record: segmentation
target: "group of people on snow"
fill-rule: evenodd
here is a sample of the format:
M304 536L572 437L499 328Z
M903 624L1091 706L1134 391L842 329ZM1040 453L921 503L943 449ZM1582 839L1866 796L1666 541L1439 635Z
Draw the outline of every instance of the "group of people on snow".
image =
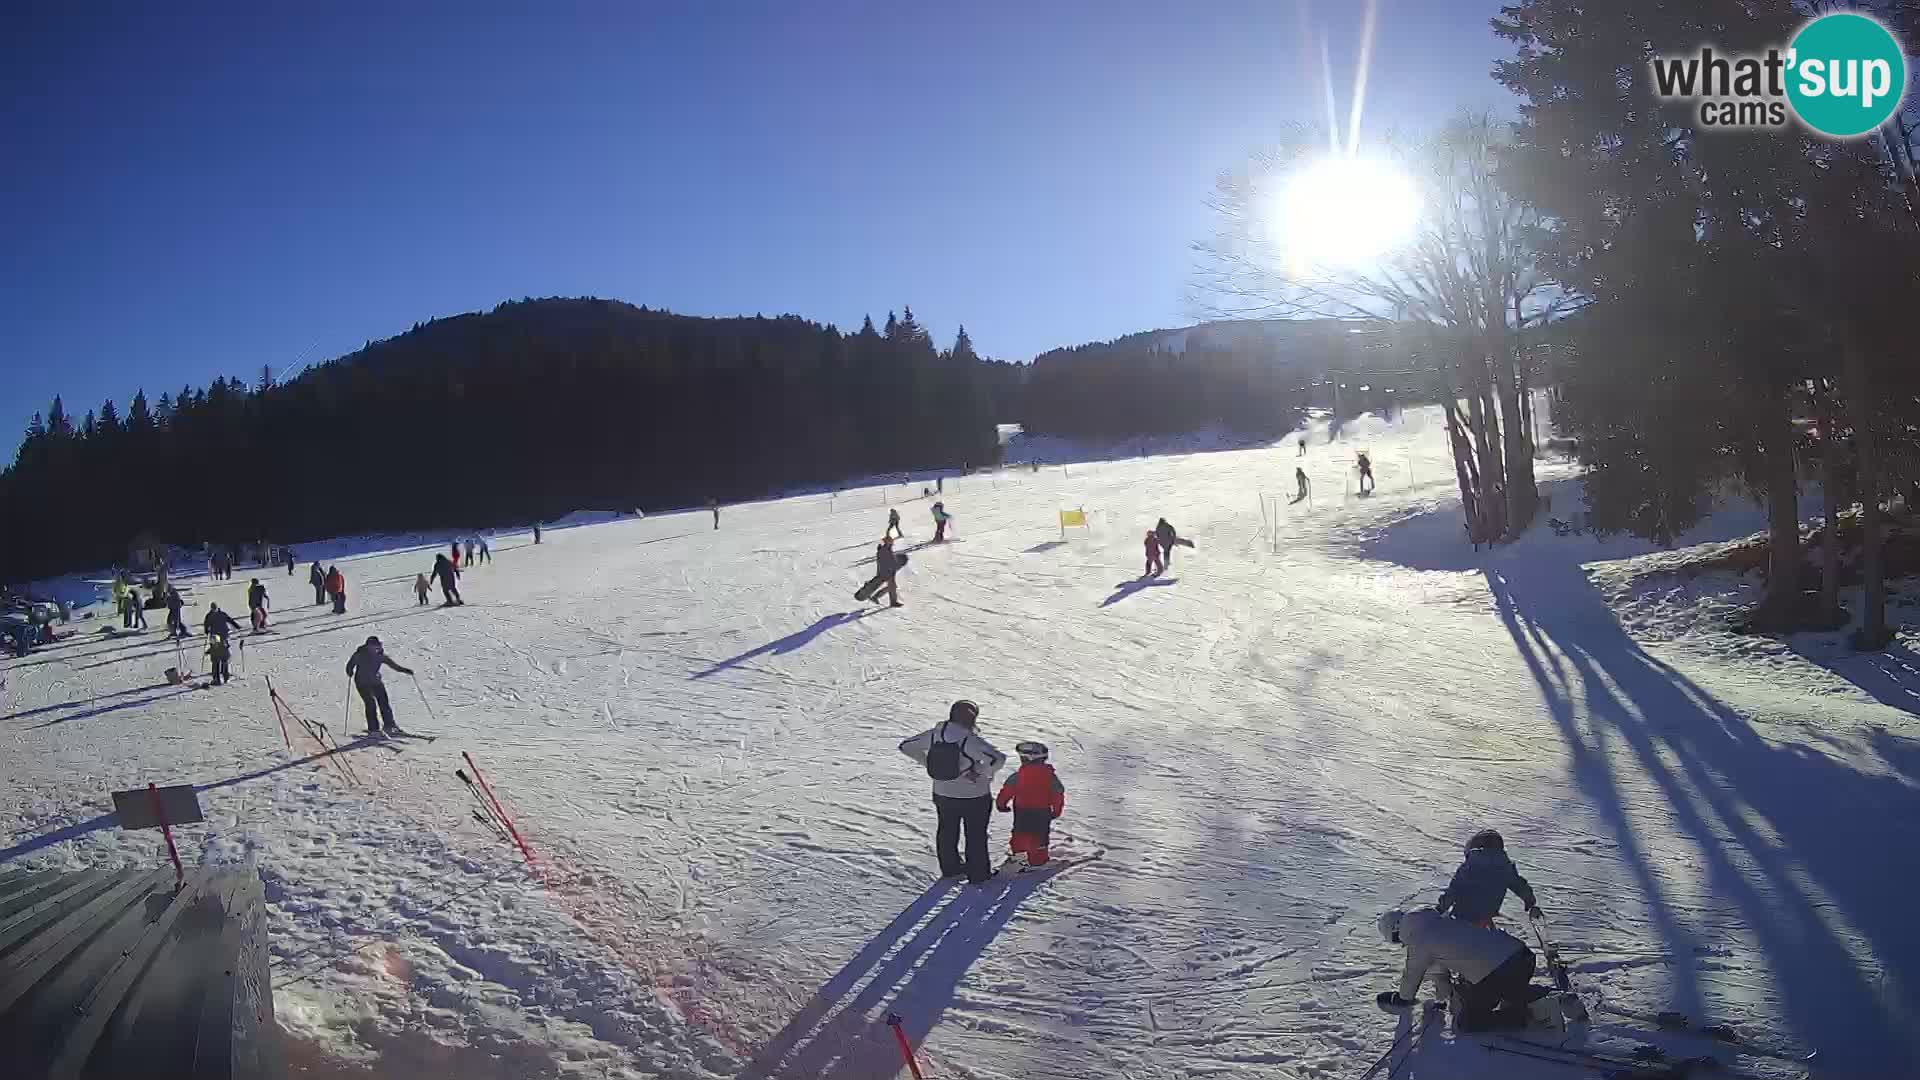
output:
M319 563L315 561L310 568L309 581L315 591L315 606L319 606L332 602L333 614L345 614L346 586L344 576L335 564L323 572Z
M1524 1027L1531 1021L1533 1004L1551 991L1531 985L1537 966L1536 956L1524 941L1492 924L1509 890L1521 900L1530 919L1543 918L1531 887L1505 852L1502 835L1489 828L1476 834L1467 844L1464 859L1434 907L1383 912L1376 924L1384 940L1407 949L1399 986L1378 995L1377 1002L1388 1009L1413 1006L1422 981L1430 975L1440 1001L1452 1011L1456 1029L1467 1032Z
M990 860L988 831L994 809L1014 815L1008 861L1022 861L1022 871L1048 863L1051 825L1064 812L1065 788L1049 761L1049 748L1036 741L1021 742L1015 748L1022 764L994 796L993 778L1008 759L978 732L980 710L972 700L953 701L946 721L900 742L899 751L920 764L932 781L932 799L936 812L935 847L941 878L965 878L974 885L990 880L996 872Z
M876 546L874 560L874 574L855 594L856 600L880 602L884 596L890 607L902 607L898 591L898 573L907 563L907 553L894 550L894 537L906 538L897 507L890 508L883 538ZM931 543L945 543L953 517L945 508L943 502L937 501L929 508L935 529Z
M1192 541L1178 536L1175 528L1163 517L1146 533L1144 542L1146 557L1146 566L1142 577L1150 577L1160 574L1170 567L1172 549L1177 546L1194 547Z

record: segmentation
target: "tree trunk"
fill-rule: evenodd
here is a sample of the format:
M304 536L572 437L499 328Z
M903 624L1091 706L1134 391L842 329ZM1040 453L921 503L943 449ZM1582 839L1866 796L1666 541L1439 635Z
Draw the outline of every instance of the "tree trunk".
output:
M1472 460L1466 441L1461 431L1455 402L1448 402L1445 409L1447 435L1455 466L1469 537L1477 544L1479 540L1479 525L1475 482L1471 474Z
M1852 641L1856 649L1879 651L1893 639L1885 615L1886 590L1883 572L1879 467L1877 441L1873 429L1872 390L1864 355L1855 342L1848 340L1842 344L1846 351L1845 368L1854 417L1857 483L1861 496L1861 569L1863 592L1861 624Z
M1514 351L1503 344L1501 352L1495 354L1494 379L1500 395L1501 414L1504 422L1503 437L1508 535L1516 535L1527 527L1535 511L1537 498L1529 440L1519 389L1519 378Z
M1786 393L1777 389L1755 390L1755 420L1760 441L1769 521L1769 567L1767 592L1747 624L1753 630L1765 633L1782 633L1797 629L1800 606L1800 569L1802 556L1797 511L1797 482L1793 452L1793 435Z
M1839 529L1840 503L1838 458L1839 444L1832 415L1821 419L1822 449L1822 479L1825 525L1822 542L1822 581L1820 608L1823 619L1835 626L1840 625L1839 584Z

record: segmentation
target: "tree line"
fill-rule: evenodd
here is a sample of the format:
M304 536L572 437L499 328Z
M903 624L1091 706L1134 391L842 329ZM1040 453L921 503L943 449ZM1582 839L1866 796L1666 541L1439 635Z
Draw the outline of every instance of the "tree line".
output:
M230 376L150 397L139 389L123 413L112 399L78 416L60 398L32 420L11 466L0 474L0 516L15 526L0 532L0 581L121 562L135 538L182 545L282 542L358 532L477 527L549 517L580 508L670 508L736 500L878 474L990 464L999 456L996 423L1019 422L1036 432L1116 437L1221 423L1253 432L1282 431L1291 421L1290 396L1249 353L1152 354L1133 349L1052 354L1033 366L982 359L963 328L947 348L937 348L910 310L850 333L797 317L699 318L584 297L507 302L487 312L434 320L278 383L269 370L250 381Z

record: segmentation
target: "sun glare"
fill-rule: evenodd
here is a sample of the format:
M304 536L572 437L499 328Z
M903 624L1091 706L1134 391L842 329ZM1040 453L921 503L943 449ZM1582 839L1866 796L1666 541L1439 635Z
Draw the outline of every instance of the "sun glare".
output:
M1349 269L1360 267L1392 251L1410 237L1420 211L1419 193L1404 173L1387 163L1362 157L1328 156L1297 165L1277 194L1274 226L1290 272L1299 273L1314 269Z

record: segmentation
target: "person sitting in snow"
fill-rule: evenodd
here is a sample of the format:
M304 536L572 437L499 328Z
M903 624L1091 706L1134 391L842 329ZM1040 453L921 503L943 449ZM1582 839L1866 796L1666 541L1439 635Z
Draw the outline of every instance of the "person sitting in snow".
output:
M1529 1008L1536 995L1530 983L1537 966L1533 952L1519 939L1502 931L1450 918L1430 908L1406 912L1391 910L1381 915L1376 926L1388 943L1406 946L1407 955L1398 989L1377 994L1376 1002L1386 1009L1413 1006L1422 979L1432 972L1434 985L1453 1013L1456 1029L1463 1032L1525 1027L1529 1018Z
M1481 926L1491 926L1493 918L1498 915L1506 893L1510 891L1522 901L1529 916L1536 919L1543 916L1532 889L1505 852L1503 838L1496 830L1487 829L1475 834L1466 845L1465 858L1437 902L1436 909L1441 913Z
M1064 786L1048 761L1049 751L1043 743L1028 741L1015 746L1022 764L1000 789L996 806L1001 813L1012 812L1014 817L1009 849L1015 857L1024 856L1027 869L1047 863L1051 822L1059 817L1064 809Z

